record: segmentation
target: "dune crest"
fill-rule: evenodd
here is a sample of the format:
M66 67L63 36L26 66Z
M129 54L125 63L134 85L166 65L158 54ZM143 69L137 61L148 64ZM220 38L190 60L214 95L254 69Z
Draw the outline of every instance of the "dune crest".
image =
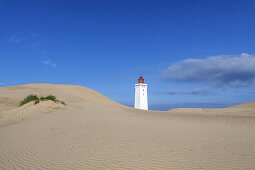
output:
M237 108L250 109L254 109L255 111L255 101L250 102L246 103L245 103L233 106L227 107L228 108Z
M176 108L168 110L169 113L188 114L195 115L207 116L205 115L217 116L221 115L222 116L239 116L243 117L250 116L255 117L255 101L252 102L250 102L237 105L229 107L223 108L216 108L212 109L206 108Z
M59 100L66 102L72 105L73 104L77 104L89 102L104 104L105 103L109 104L110 103L119 104L99 93L91 89L85 87L74 85L49 84L43 83L36 83L34 84L30 84L14 86L0 87L0 109L3 110L3 108L8 106L13 108L18 107L20 101L23 99L28 95L33 94L39 96L43 96L52 95L56 96Z

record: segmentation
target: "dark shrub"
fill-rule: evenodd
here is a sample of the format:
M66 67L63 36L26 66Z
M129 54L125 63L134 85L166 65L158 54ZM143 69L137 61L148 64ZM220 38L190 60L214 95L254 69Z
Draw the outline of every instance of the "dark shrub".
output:
M35 101L40 99L36 96L38 95L30 95L28 96L20 102L20 106L24 105L25 104L30 102L31 101Z
M48 96L47 97L46 95L45 100L51 100L55 102L57 101L55 96L51 95Z
M41 98L38 100L43 101L45 100L45 97L39 97Z

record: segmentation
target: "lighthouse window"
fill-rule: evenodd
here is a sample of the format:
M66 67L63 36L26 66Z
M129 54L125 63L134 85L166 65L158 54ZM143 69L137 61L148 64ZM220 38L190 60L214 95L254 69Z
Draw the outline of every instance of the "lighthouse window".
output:
M143 90L144 92L144 89Z

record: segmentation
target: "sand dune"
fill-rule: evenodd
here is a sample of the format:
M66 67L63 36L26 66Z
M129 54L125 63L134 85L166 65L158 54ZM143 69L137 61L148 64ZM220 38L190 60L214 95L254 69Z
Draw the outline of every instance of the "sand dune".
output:
M85 87L69 85L35 84L29 84L20 86L0 87L0 114L5 116L0 117L0 169L161 169L255 169L255 111L254 102L222 109L175 109L165 112L140 110L124 106L111 100L99 93ZM48 101L34 105L30 103L18 108L19 101L30 94L35 94L39 96L54 95L60 100L66 101L67 106ZM10 117L2 118L12 114L19 115L20 120Z
M242 104L229 107L227 108L237 108L250 109L255 109L255 101L251 102L250 102Z
M245 117L254 117L255 115L255 103L254 101L252 102L246 103L238 105L225 108L207 109L209 108L178 108L169 110L169 112L173 113L186 114L194 115L209 116L209 115L214 116L226 116Z
M69 107L64 105L60 103L56 103L52 101L44 101L37 104L35 106L34 102L30 102L20 107L13 109L2 111L0 111L0 118L5 119L17 119L21 120L25 118L27 116L29 116L33 114L42 113L53 112L57 110L63 110L70 109Z

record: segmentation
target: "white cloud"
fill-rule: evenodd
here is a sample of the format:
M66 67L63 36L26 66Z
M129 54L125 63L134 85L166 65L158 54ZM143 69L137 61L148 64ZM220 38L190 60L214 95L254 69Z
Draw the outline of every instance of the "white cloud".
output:
M203 59L187 59L176 63L171 65L164 71L163 75L164 79L168 81L183 82L201 82L208 83L212 84L216 86L244 86L255 85L255 55L250 55L246 53L242 53L241 55L225 55L208 57Z
M56 63L55 63L50 59L48 59L40 62L44 63L43 64L53 67L53 68L56 67Z

